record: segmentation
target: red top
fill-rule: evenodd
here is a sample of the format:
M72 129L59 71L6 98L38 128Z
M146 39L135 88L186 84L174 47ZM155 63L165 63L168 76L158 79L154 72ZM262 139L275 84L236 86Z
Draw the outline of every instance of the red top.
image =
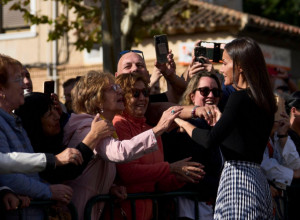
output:
M184 183L177 181L176 176L170 173L169 163L164 161L164 156L162 142L160 137L158 137L157 141L159 149L157 151L147 154L139 159L127 163L117 164L118 185L124 185L127 189L127 193L155 192L156 191L170 191L178 189L182 187ZM125 113L115 116L113 122L120 140L129 139L138 134L151 128L146 122L146 118L137 118ZM144 220L151 219L152 215L152 201L150 200L136 201L137 220L142 219ZM131 219L130 207L130 203L123 202L122 207L126 213L128 219Z

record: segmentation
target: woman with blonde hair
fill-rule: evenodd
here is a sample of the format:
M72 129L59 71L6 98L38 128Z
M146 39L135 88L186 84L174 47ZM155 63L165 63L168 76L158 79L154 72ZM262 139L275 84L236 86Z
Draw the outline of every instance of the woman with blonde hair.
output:
M191 78L191 79L185 91L182 96L181 101L180 99L180 104L184 106L191 105L195 105L194 95L195 95L197 90L199 90L198 87L198 85L202 77L206 77L210 78L215 82L217 87L214 88L218 91L218 96L216 96L216 98L220 98L221 94L221 85L218 77L214 73L210 73L206 71L202 71L197 73ZM201 95L201 93L203 92L199 91ZM217 100L218 102L220 101L218 100ZM216 104L218 103L213 103Z
M164 145L165 158L169 163L188 157L192 156L192 160L203 164L205 173L203 179L196 184L187 183L182 189L184 191L190 191L197 192L201 195L198 197L199 203L199 220L206 220L213 219L213 205L215 202L220 175L223 163L222 156L219 148L209 149L205 149L195 142L185 133L178 132L178 127L170 132L164 134L162 137ZM218 78L215 74L202 70L195 73L188 83L186 90L182 96L180 104L187 106L192 107L194 112L199 107L215 105L218 105L222 94L221 85ZM195 219L195 206L194 201L186 197L183 196L178 198L178 215L179 219ZM211 128L204 119L195 117L188 121L197 127L210 130ZM187 113L191 114L191 110Z
M116 171L115 163L128 161L136 159L146 154L154 151L158 149L156 137L167 129L180 112L181 107L176 106L172 108L174 114L169 110L165 111L157 126L138 135L129 140L119 141L116 135L101 140L96 147L94 151L94 158L80 176L75 180L66 182L74 189L74 194L72 200L78 211L79 219L83 219L83 213L87 200L98 194L105 194L109 193L115 177ZM119 85L115 83L115 79L111 74L94 71L90 71L86 75L82 76L75 86L72 91L73 109L76 114L72 114L68 122L65 127L64 139L64 143L71 147L79 143L90 129L91 122L97 113L100 113L101 118L109 123L113 120L114 116L124 110L123 96L123 92ZM103 207L103 203L99 203L94 206L92 213L92 219L98 219L101 215ZM114 187L113 190L117 196L123 199L127 197L123 187Z

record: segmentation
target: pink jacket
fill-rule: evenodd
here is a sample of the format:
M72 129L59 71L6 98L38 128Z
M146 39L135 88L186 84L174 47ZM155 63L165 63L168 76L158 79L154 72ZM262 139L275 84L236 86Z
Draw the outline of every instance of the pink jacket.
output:
M116 172L115 164L110 162L122 162L136 159L148 153L150 153L158 149L157 142L152 129L150 129L135 137L130 140L123 141L119 141L111 137L100 140L98 146L94 149L95 157L88 165L81 175L74 180L65 182L73 188L73 196L72 201L76 207L78 212L78 219L83 219L84 208L88 199L98 194L105 194L109 193L110 188L114 180ZM70 147L74 147L81 142L90 130L91 124L94 116L87 114L72 114L64 129L64 144ZM92 213L92 219L99 219L104 205L100 203L94 206Z

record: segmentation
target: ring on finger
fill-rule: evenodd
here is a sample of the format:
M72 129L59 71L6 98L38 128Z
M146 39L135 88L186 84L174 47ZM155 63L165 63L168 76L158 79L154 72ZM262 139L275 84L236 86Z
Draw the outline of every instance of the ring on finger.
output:
M71 157L74 159L78 158L77 157L77 155L75 154Z
M172 115L175 114L175 110L171 110L171 113Z
M207 113L208 115L212 114L211 111L207 111Z
M186 171L185 174L187 176L189 176L189 171Z

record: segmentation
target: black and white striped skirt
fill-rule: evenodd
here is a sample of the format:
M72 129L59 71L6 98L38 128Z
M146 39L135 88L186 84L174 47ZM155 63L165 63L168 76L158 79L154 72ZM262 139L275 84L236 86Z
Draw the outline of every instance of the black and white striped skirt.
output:
M274 218L273 215L272 202L269 185L266 178L261 169L259 164L243 161L226 161L222 173L219 186L215 209L214 218L216 220L226 220L230 219L235 220L252 220L256 219L263 220L269 220Z

